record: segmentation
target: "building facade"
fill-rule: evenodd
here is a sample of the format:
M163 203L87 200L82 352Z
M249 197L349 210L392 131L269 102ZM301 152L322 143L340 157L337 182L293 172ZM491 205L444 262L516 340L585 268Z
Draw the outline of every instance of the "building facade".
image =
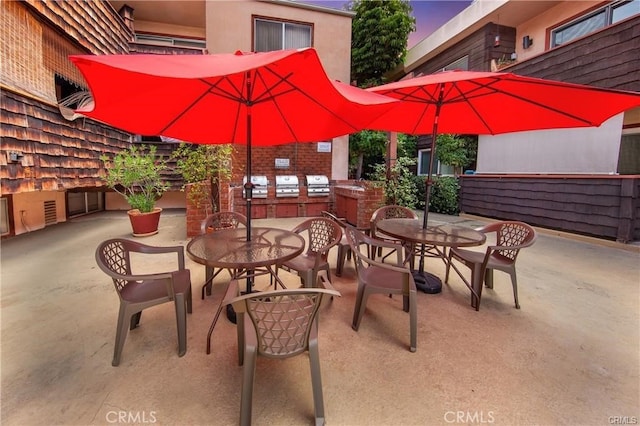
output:
M640 107L611 118L598 128L563 129L513 133L494 136L480 135L475 173L461 176L460 208L463 212L501 219L518 219L540 226L623 241L640 240ZM622 90L640 92L640 1L476 1L409 51L404 67L395 71L394 80L452 69L511 72L521 75ZM419 159L428 159L431 140L421 137ZM418 173L426 174L424 167Z
M82 100L70 96L87 89L79 72L67 58L74 54L122 54L149 53L198 54L269 50L312 46L316 49L330 78L348 82L350 72L351 12L298 4L287 0L222 2L212 1L151 1L147 2L99 1L66 1L27 0L0 2L1 85L0 100L1 123L0 134L1 234L5 236L21 234L64 221L73 216L106 209L127 209L124 200L117 194L107 191L100 177L104 172L100 156L114 154L132 143L156 143L161 153L168 156L176 145L159 142L159 138L133 135L74 114L73 110ZM348 168L348 135L323 142L321 153L317 143L293 144L269 148L254 148L253 173L268 176L272 181L276 173L297 174L302 182L307 174L322 174L334 179L346 179ZM180 191L182 182L178 176L167 176L173 188L159 200L159 207L185 207L185 195ZM232 184L241 184L245 168L246 147L238 145L234 155ZM275 159L289 158L289 169L277 169ZM326 151L328 141L332 150Z

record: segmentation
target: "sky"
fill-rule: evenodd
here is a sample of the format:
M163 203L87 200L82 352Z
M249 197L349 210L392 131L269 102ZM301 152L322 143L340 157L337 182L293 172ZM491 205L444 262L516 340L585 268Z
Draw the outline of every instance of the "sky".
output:
M448 21L469 5L472 0L410 0L413 10L413 15L416 19L416 31L410 34L408 42L408 48L412 47ZM320 5L337 9L342 9L344 4L348 2L344 0L301 0L302 2Z

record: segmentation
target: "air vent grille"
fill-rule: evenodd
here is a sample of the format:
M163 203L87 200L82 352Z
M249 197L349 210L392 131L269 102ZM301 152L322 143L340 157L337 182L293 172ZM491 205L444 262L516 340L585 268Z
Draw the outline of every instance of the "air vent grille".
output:
M45 226L55 224L57 223L57 217L56 200L44 201L44 208Z

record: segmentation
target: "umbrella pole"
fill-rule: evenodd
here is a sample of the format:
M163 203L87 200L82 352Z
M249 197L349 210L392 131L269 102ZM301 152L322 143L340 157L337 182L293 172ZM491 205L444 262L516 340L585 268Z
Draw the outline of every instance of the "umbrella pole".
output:
M436 103L436 109L434 119L432 134L431 154L430 157L429 168L426 183L425 200L425 204L423 220L423 229L427 229L429 209L431 190L433 183L432 181L433 169L435 162L437 144L438 122L444 94L444 85L440 85L439 97Z
M251 242L251 225L252 209L251 211L253 187L251 172L251 160L252 138L251 105L250 100L247 106L247 173L246 196L246 215L247 219L246 234L246 241ZM252 278L249 276L253 275L253 271L247 271L248 273L246 280L246 293L249 294L252 292ZM251 77L249 73L247 73L247 89L248 97L251 97Z
M423 220L423 230L427 229L429 209L430 196L432 185L432 173L435 162L436 150L437 145L436 140L438 132L438 122L440 110L444 93L444 86L440 86L439 100L436 104L436 109L432 133L432 137L431 154L429 164L429 169L426 182L425 205ZM425 244L420 244L420 251L419 269L413 273L416 287L421 290L429 294L435 294L441 292L442 286L442 282L439 277L431 273L424 271L424 261L426 254L426 249Z
M253 185L251 177L251 123L251 117L252 116L248 115L247 120L248 125L247 132L248 137L247 138L247 181L245 185L246 209L247 224L246 231L246 241L251 241L251 222L252 210L251 212L252 199Z

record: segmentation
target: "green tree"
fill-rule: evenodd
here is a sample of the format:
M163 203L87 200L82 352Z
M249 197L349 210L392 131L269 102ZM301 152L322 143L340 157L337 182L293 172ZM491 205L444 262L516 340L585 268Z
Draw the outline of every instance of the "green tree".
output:
M356 13L352 23L352 60L351 75L352 81L356 81L359 87L367 87L382 84L384 79L383 75L402 64L406 56L408 35L415 30L416 19L411 15L413 10L408 0L354 0L349 5L349 9Z
M218 185L221 178L228 179L231 175L231 171L230 162L233 151L233 146L229 144L213 145L197 145L183 143L173 152L173 156L177 161L177 171L182 175L185 184L192 184L191 190L189 194L190 200L198 206L208 199L215 210L219 210L218 189ZM210 185L210 192L207 191L207 181Z
M352 23L351 80L356 82L359 87L370 87L384 83L384 75L403 63L407 52L407 42L409 34L415 30L415 18L411 15L413 9L407 0L353 0L348 5L348 9L356 13ZM363 135L351 135L350 140L350 164L355 171L355 175L357 179L361 178L366 164L375 164L385 157L385 150L388 139L386 134L382 132L371 132Z
M418 136L399 133L398 136L397 154L397 158L407 157L412 159L416 159L417 148L417 144Z
M387 136L386 132L366 130L350 135L349 139L350 165L355 172L355 179L359 179L363 177L363 169L365 156L376 158L384 158L385 148L387 141Z
M454 167L454 172L458 174L462 173L463 168L472 164L475 159L477 152L477 139L472 137L466 137L450 134L442 134L437 136L436 154L439 161L443 163Z

